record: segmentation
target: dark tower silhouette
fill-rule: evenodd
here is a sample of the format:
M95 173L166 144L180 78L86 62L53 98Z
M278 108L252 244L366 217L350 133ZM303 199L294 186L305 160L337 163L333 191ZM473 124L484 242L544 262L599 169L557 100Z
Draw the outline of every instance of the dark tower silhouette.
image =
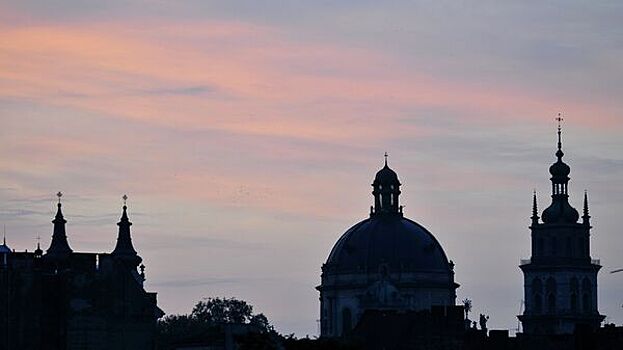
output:
M122 215L119 222L117 224L119 227L117 242L115 247L111 254L114 257L127 263L131 267L135 269L141 263L142 259L137 253L133 246L131 236L130 227L132 224L129 220L127 213L127 206L126 202L128 197L124 194L123 198L124 202Z
M0 314L0 350L25 349L50 350L71 349L90 349L95 350L114 349L155 350L156 320L164 314L157 304L157 295L144 289L145 270L137 271L137 265L142 261L132 246L130 235L130 225L125 204L119 225L119 237L114 253L91 253L73 250L68 246L65 228L66 221L62 215L59 191L58 211L54 220L54 233L50 247L44 256L39 244L34 252L18 252L10 249L4 245L0 245Z
M64 258L71 254L72 250L69 245L67 239L65 225L68 222L64 219L61 208L62 206L61 201L62 193L58 191L57 196L58 198L57 211L56 215L53 221L54 226L52 240L47 252L46 256L50 258Z
M524 334L559 334L572 333L579 324L597 329L604 317L599 314L597 307L597 273L601 267L598 260L592 260L590 254L590 218L588 210L588 199L586 191L584 197L584 214L580 224L578 211L569 204L568 186L570 167L563 162L563 157L560 122L563 119L559 117L557 150L555 154L557 159L549 168L552 186L551 204L543 211L540 223L537 208L537 196L534 192L531 222L532 257L528 260L522 260L520 267L524 274L525 311L523 315L518 316L522 323Z

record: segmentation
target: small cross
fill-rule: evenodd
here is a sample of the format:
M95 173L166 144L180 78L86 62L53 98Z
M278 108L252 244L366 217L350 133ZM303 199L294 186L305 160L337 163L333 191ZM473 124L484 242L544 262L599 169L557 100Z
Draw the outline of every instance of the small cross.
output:
M386 151L384 154L385 161L385 165L387 165L387 162L388 154Z
M63 195L63 193L59 191L56 195L58 197L58 201L59 203L61 202L61 198Z
M124 207L126 205L128 197L127 194L124 194L122 197L124 203Z
M560 131L561 127L561 123L564 119L562 117L561 113L558 113L557 118L556 116L555 120L558 121L558 128Z

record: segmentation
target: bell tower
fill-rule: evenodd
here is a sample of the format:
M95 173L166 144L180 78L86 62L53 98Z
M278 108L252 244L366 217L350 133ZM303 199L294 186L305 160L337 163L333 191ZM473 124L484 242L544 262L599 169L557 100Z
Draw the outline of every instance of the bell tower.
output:
M562 119L559 114L558 119L558 141L556 155L557 161L549 167L552 185L551 204L543 212L540 219L538 215L536 191L533 196L533 204L530 229L532 258L521 261L520 268L524 275L524 290L525 312L518 317L522 323L524 334L572 334L578 325L597 329L605 316L599 314L597 306L597 274L601 267L598 260L590 259L590 217L588 207L588 197L585 191L582 221L579 223L579 212L569 204L568 188L570 168L563 160L561 129L560 123Z

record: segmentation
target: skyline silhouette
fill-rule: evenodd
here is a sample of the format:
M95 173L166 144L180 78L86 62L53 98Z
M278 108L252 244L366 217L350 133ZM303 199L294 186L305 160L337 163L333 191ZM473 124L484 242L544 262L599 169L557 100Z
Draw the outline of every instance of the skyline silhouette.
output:
M403 212L430 230L456 265L457 300L473 299L474 314L490 314L489 328L515 329L523 295L520 260L529 257L532 191L536 189L542 207L550 190L548 167L554 160L556 113L565 114L565 162L571 166L570 202L581 209L584 189L590 193L592 222L592 254L600 258L603 268L599 276L599 307L608 322L623 324L623 274L608 273L623 266L619 217L623 209L623 191L619 183L623 173L621 48L623 5L556 2L541 6L493 4L374 4L348 1L338 4L229 2L225 4L111 1L105 6L78 5L66 0L51 5L40 1L0 2L0 168L0 223L6 225L7 245L20 251L36 249L38 235L44 248L50 244L57 191L61 190L70 246L76 251L109 252L114 248L122 194L128 193L132 220L132 241L146 265L146 288L158 292L160 307L168 314L188 312L202 297L236 297L250 302L283 333L317 334L319 270L336 240L352 223L369 216L371 176L383 165L383 151L401 179Z

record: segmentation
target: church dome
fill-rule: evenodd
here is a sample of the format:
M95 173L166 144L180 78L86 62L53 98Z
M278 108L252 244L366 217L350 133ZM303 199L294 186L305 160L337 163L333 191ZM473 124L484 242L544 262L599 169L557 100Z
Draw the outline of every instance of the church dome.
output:
M388 268L390 272L399 271L447 271L451 269L445 253L441 246L430 232L415 222L399 215L376 215L358 223L345 232L333 248L326 263L326 268L332 271L343 271L347 270L377 272L382 268Z
M377 172L372 185L373 189L374 205L370 207L370 217L357 223L345 232L336 242L322 267L321 284L316 288L320 291L321 309L321 336L339 336L347 333L367 310L383 310L410 311L429 310L436 305L455 305L458 285L454 281L453 263L448 260L440 244L427 229L415 222L403 216L403 207L400 203L401 186L397 173L387 166L387 154L385 154L385 165Z

